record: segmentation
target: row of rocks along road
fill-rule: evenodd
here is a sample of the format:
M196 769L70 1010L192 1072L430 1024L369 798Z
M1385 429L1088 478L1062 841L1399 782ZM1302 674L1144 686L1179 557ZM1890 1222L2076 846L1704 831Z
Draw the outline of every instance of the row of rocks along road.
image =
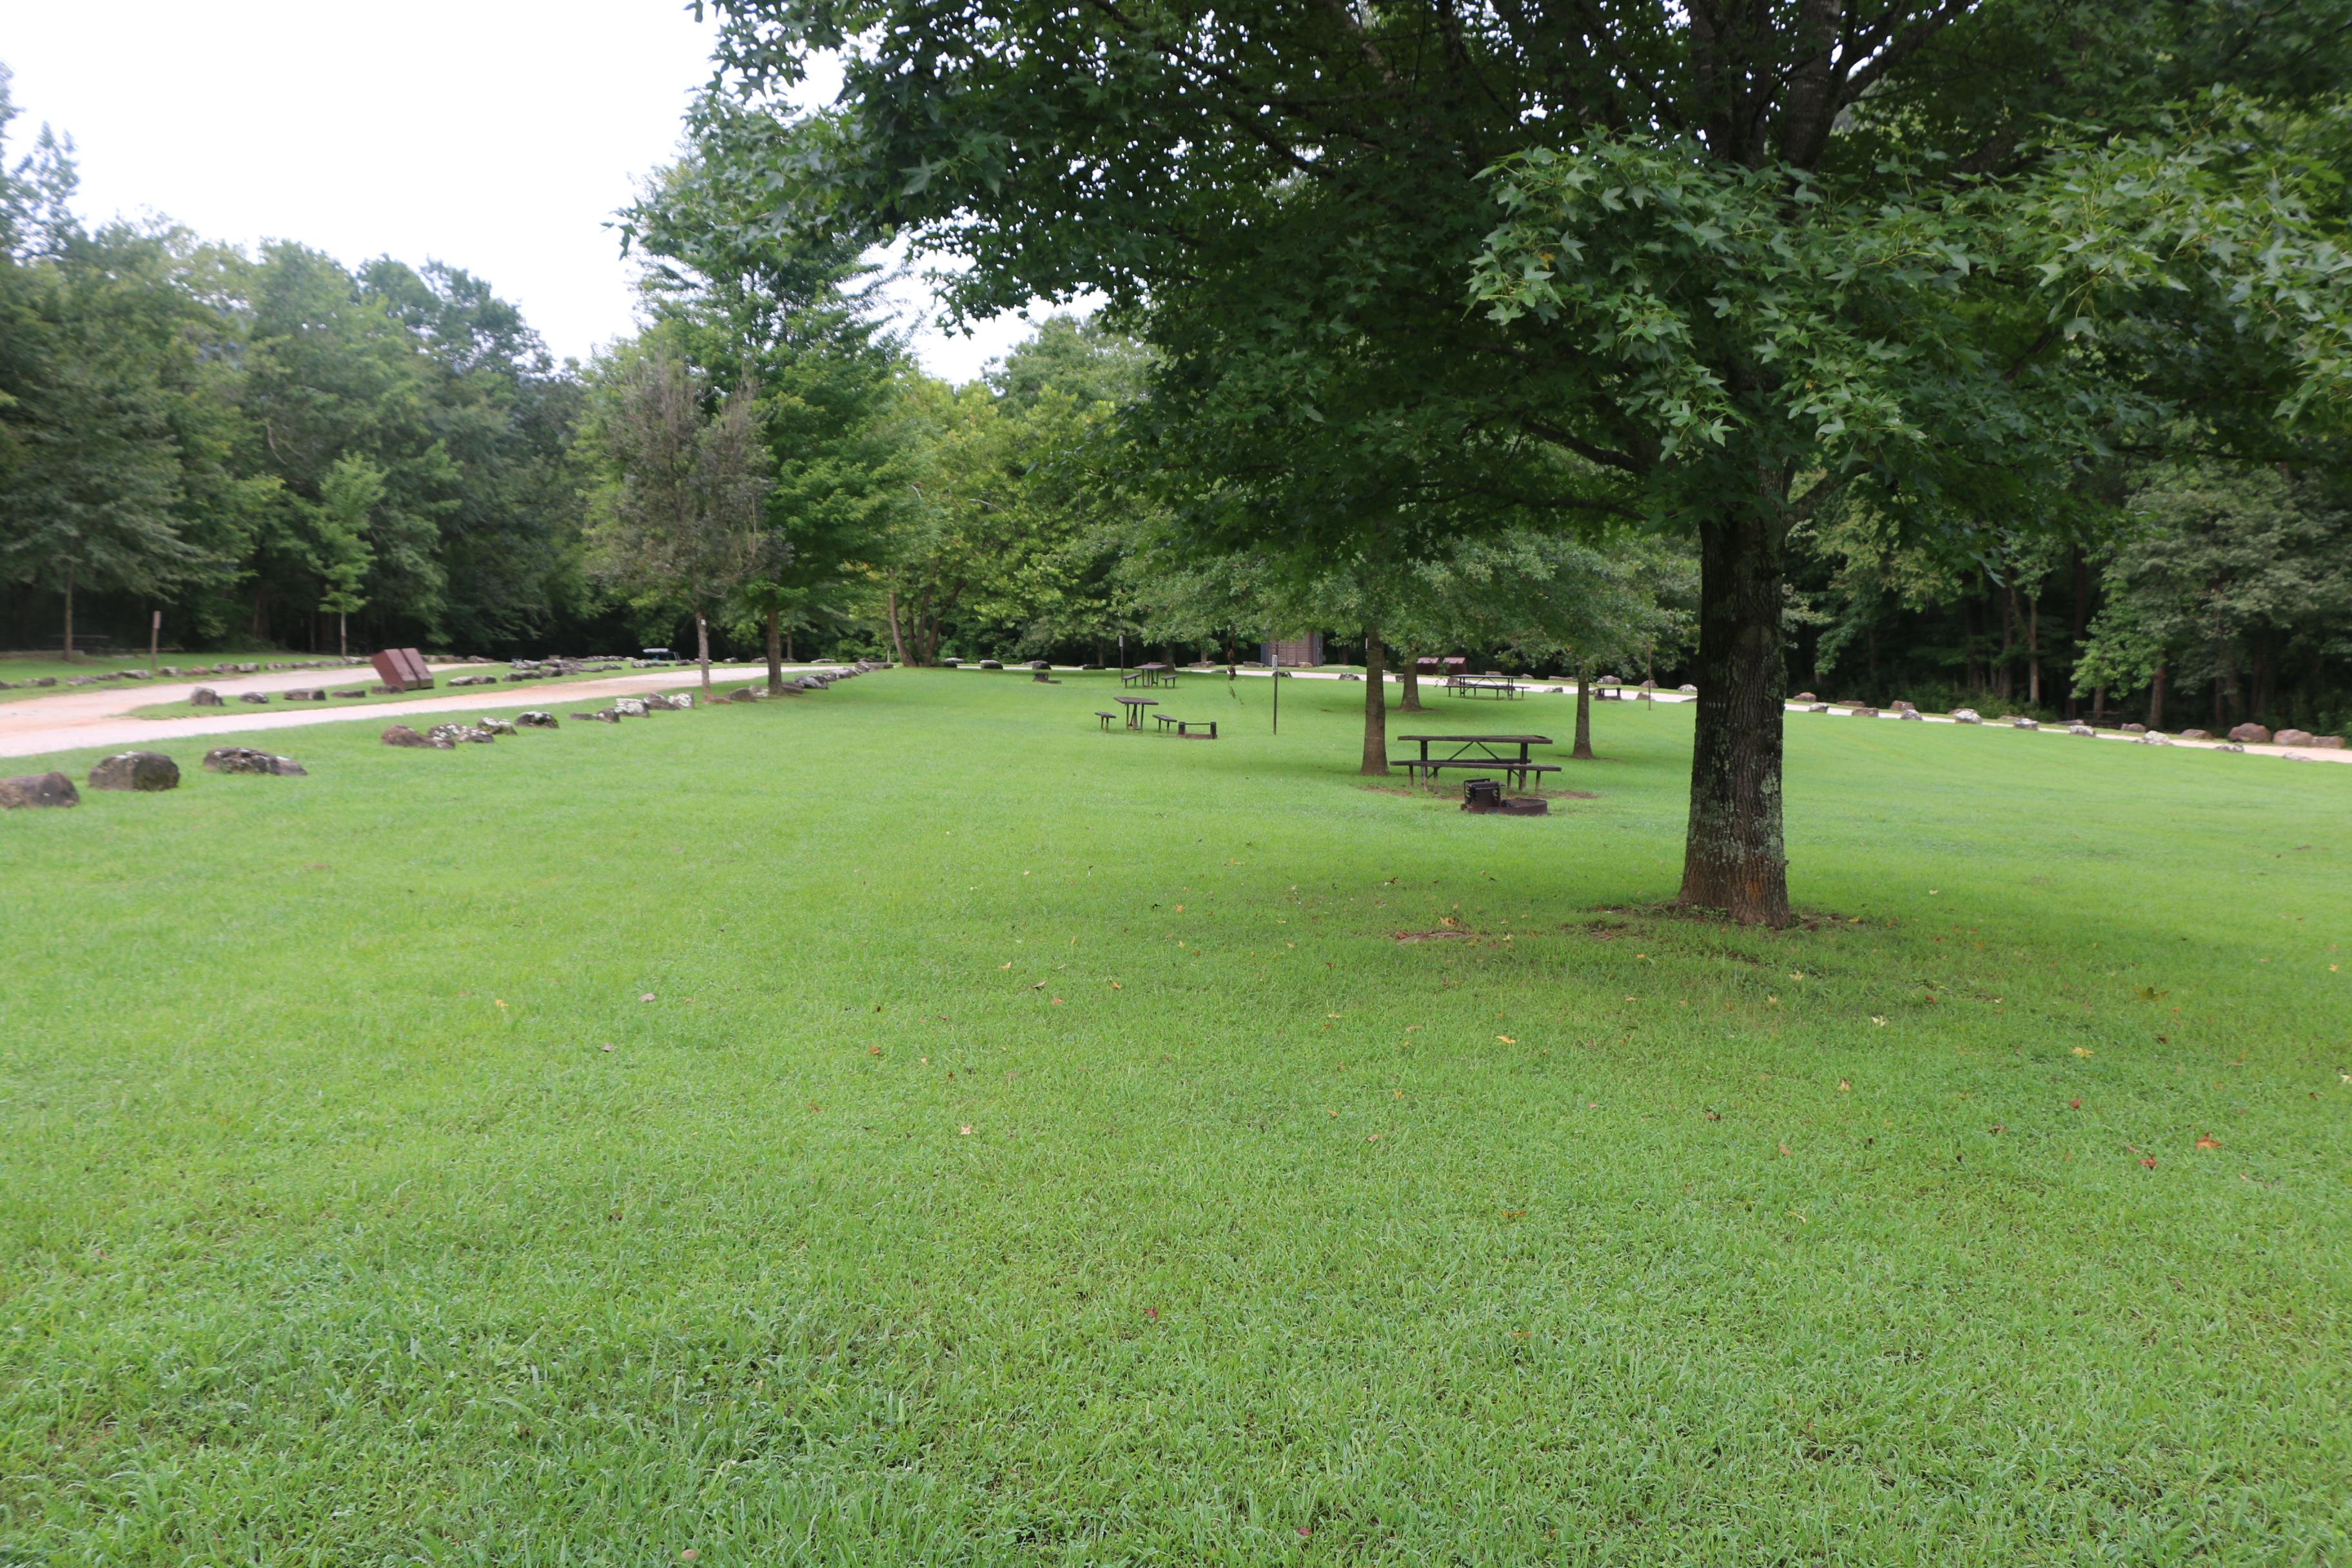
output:
M194 679L113 684L0 704L0 757L30 756L68 750L150 746L184 737L255 732L335 722L411 722L413 717L535 707L623 696L677 687L698 678L693 667L675 667L586 679L506 684L405 700L390 697L346 706L278 710L235 703L235 693L313 689L336 683L331 677L372 680L369 671L282 671ZM130 717L133 710L186 700L199 686L208 687L232 700L226 709L185 717L153 719ZM764 670L764 667L713 667L713 677L737 679ZM434 667L436 676L478 673L496 667L450 665ZM828 667L794 665L791 672Z

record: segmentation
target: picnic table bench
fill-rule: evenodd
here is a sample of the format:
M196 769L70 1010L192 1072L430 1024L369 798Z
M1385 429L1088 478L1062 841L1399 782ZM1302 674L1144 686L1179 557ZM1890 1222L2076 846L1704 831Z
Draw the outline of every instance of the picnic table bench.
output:
M1530 751L1535 744L1552 744L1549 737L1522 734L1507 735L1456 734L1431 735L1399 735L1399 741L1418 743L1418 756L1395 759L1391 765L1402 766L1416 782L1425 776L1433 780L1447 769L1502 772L1517 787L1526 787L1528 780L1559 769L1559 765L1533 762ZM1453 748L1440 755L1432 755L1432 746Z
M1172 727L1181 738L1202 738L1213 740L1217 739L1217 721L1185 721L1165 714L1154 714L1153 718L1160 725L1162 733ZM1193 734L1193 731L1206 731L1205 734Z
M1113 699L1126 712L1126 729L1139 731L1142 727L1143 710L1160 705L1156 700L1119 696Z

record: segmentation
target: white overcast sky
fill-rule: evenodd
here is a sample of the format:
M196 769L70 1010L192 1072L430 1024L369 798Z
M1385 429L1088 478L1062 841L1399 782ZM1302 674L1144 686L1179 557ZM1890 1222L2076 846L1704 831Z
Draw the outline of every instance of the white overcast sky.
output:
M208 237L250 246L266 237L303 241L353 265L379 255L464 267L519 305L558 355L580 356L633 327L630 271L606 223L645 175L677 154L688 100L706 76L710 28L677 0L415 0L393 7L302 0L12 0L0 25L0 50L21 115L9 140L12 163L44 121L77 142L86 218L162 214ZM1025 333L1027 324L1010 317L982 324L975 339L923 329L914 347L933 374L964 382ZM909 318L929 302L919 285L908 288Z

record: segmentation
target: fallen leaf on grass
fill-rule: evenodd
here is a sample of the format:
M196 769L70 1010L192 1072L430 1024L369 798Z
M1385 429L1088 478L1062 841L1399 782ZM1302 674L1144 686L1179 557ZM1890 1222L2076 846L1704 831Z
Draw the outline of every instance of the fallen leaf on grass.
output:
M1720 1121L1722 1118L1721 1113L1709 1110L1704 1113L1706 1120L1713 1121Z
M807 1110L813 1113L820 1111L820 1106L818 1102L812 1100L807 1102Z
M1525 1217L1528 1212L1524 1210L1511 1211L1501 1211L1501 1218L1506 1222L1517 1220Z
M1883 1016L1872 1016L1872 1021L1874 1025L1882 1026L1885 1025L1887 1021Z
M874 1056L877 1057L883 1055L883 1047L869 1047L869 1056Z
M2069 1100L2067 1108L2071 1110L2080 1110L2082 1102L2079 1097Z
M960 1127L960 1136L973 1136L974 1128L970 1125L963 1125Z
M1790 1156L1791 1152L1788 1145L1783 1142L1777 1145L1780 1154L1783 1156Z
M1381 1134L1377 1133L1373 1133L1367 1136L1366 1141L1369 1143L1380 1142Z
M2093 1056L2094 1052L2088 1048L2077 1046L2072 1048L2072 1054L2078 1058L2087 1058Z
M1057 996L1051 997L1051 1005L1064 1005L1063 999Z
M1046 983L1042 980L1034 984L1031 989L1035 990L1040 990L1045 989Z
M2209 1134L2199 1136L2194 1147L2200 1151L2216 1148L2220 1147L2219 1142Z
M656 999L654 993L646 993L640 995L639 999L641 1003L652 1003Z
M1843 1092L1851 1090L1852 1087L1850 1081L1842 1079L1838 1084L1838 1089Z
M602 1046L602 1050L605 1052L612 1052L616 1048L611 1044L608 1043Z
M1327 1109L1327 1116L1336 1119L1340 1114L1335 1110Z
M1110 989L1122 989L1121 984L1114 980L1109 983Z
M2144 1167L2152 1170L2157 1168L2158 1161L2151 1155L2142 1156L2140 1163Z
M1506 1043L1514 1044L1517 1043L1514 1037L1498 1034L1496 1037L1499 1042Z

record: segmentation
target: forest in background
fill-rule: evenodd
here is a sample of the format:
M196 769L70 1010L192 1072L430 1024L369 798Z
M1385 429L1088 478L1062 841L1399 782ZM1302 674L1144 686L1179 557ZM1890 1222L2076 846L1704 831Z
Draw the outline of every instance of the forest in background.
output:
M1502 668L1685 677L1696 637L1696 562L1688 542L1634 528L1505 524L1336 552L1200 542L1197 479L1236 456L1192 447L1159 409L1185 369L1102 321L1054 317L979 383L957 388L922 374L873 299L870 230L758 230L744 178L777 154L742 140L788 132L716 119L623 222L646 270L644 330L583 364L554 360L516 308L461 267L378 258L353 268L291 240L245 252L160 223L89 222L76 210L71 144L47 129L15 138L0 76L0 646L141 648L157 610L167 647L320 652L404 645L497 656L691 645L700 612L719 653L1108 659L1118 646L1251 658L1261 637L1322 628L1335 659L1417 653L1465 652ZM2337 731L2352 721L2352 498L2337 447L2310 442L2269 463L2117 451L2032 489L2044 510L1940 532L1899 528L1857 495L1825 506L1792 533L1785 614L1789 687L1830 696L2218 727L2244 719ZM702 555L688 561L663 517L699 519Z

